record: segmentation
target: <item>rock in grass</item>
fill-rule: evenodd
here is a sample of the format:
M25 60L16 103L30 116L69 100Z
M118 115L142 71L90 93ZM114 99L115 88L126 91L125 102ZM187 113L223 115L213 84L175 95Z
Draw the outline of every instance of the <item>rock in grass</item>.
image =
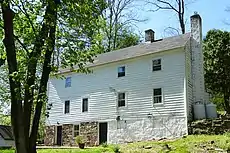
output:
M151 149L153 147L151 146L147 146L143 148L147 149Z
M163 146L163 150L171 150L171 149L168 144L166 144Z

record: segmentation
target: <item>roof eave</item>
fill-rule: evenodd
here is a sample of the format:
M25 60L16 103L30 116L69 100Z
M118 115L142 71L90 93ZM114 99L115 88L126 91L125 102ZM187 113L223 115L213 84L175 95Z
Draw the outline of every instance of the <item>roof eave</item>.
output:
M118 62L126 60L133 59L149 55L154 54L171 51L182 48L184 48L187 43L187 42L183 45L178 47L167 49L169 50L161 50L157 52L152 52L145 54L140 55L138 56L126 58L112 61L98 64L88 65L84 66L87 68L90 68L104 65ZM54 74L56 75L51 75L53 76L65 74L71 73L75 73L75 71L71 70L67 70L65 71L64 71Z

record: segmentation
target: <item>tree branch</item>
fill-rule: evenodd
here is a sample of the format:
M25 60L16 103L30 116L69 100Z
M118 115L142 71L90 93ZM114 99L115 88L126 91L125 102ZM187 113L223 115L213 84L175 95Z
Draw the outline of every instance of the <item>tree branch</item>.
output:
M4 3L1 3L4 25L5 38L4 38L3 42L5 46L6 50L7 59L9 72L9 78L11 97L11 119L13 130L16 148L16 152L24 152L26 153L26 147L22 144L25 144L24 129L22 105L21 88L20 79L17 79L18 71L18 65L16 57L16 52L14 38L13 20L14 16L14 12L11 10L9 2L8 1Z
M170 10L170 9L175 11L175 12L179 13L179 11L168 2L161 0L155 0L159 3L161 3L167 6L161 6L155 2L147 1L148 4L151 4L155 6L156 7L158 8L155 10L150 10L148 11L153 11L153 12L157 11L161 9L165 9Z
M35 110L34 118L33 119L33 123L30 136L30 145L31 147L35 146L36 142L39 125L40 118L43 104L44 99L45 101L46 96L47 84L51 70L51 61L52 55L54 51L55 45L55 37L57 21L57 4L53 4L56 5L50 11L51 21L52 23L50 27L49 32L48 43L43 66L42 75L40 82L40 85L37 100L37 104ZM29 148L32 150L36 150L36 148Z
M20 1L22 5L23 9L18 5L17 6L21 11L27 18L33 30L35 35L36 35L36 31L32 21L31 20L29 14L28 14L24 5L24 2L21 0Z
M20 40L18 36L14 35L14 37L22 47L29 55L29 50L27 48ZM4 29L4 28L1 24L0 27Z

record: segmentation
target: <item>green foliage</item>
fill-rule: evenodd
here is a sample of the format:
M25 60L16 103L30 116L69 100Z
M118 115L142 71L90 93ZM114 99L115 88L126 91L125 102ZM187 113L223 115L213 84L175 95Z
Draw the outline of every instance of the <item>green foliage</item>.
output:
M11 124L11 120L9 115L1 115L0 113L0 125L6 125L10 126Z
M114 153L114 146L118 146L116 150L118 150L125 153L147 153L154 152L165 153L169 152L176 153L184 153L195 152L193 153L207 152L214 151L211 149L215 148L224 150L221 152L225 152L229 149L230 145L230 139L229 134L225 134L223 135L191 135L184 138L172 140L159 141L155 141L139 142L127 144L114 145L110 145L109 144L107 148L100 147L102 146L89 148L83 150L81 149L38 149L38 153L104 153L102 152L110 153ZM12 153L15 151L11 150L0 150L1 153ZM164 148L165 144L169 144L170 150ZM146 146L150 146L153 148L149 149L145 149L144 147ZM213 143L210 142L215 142Z
M105 142L100 145L104 148L108 147L108 144Z
M136 34L131 31L131 29L125 28L123 31L122 29L118 35L116 49L120 49L132 46L134 46L138 44L140 40L140 37Z
M139 38L133 31L135 30L131 29L134 27L135 23L144 21L146 20L141 19L140 21L136 5L134 8L135 0L116 0L110 1L112 0L106 0L107 2L107 7L105 11L103 13L103 18L105 19L104 26L102 29L103 37L103 42L104 52L108 52L126 47L133 46L131 45L136 45Z
M75 142L78 144L82 144L86 142L86 138L83 136L78 136L75 138Z
M212 98L209 100L213 103L216 104L218 112L219 111L224 111L224 107L225 109L224 104L224 96L220 94L213 94Z
M64 0L57 4L58 0L33 1L19 0L9 1L1 3L2 8L1 14L5 17L0 19L1 27L5 26L3 35L3 29L1 32L0 38L7 37L4 42L4 48L1 42L0 55L1 63L7 56L8 66L5 68L9 70L10 75L6 74L9 81L11 94L7 99L11 98L11 107L12 125L14 129L17 152L20 153L32 152L37 137L37 128L40 120L40 127L44 127L44 118L39 114L45 114L41 108L46 108L47 98L46 91L49 75L57 73L58 69L63 68L77 68L77 72L89 72L85 67L85 63L92 62L95 55L101 52L102 37L100 33L101 26L104 20L101 16L102 12L105 8L106 4L104 0L86 0L82 1L68 0ZM11 32L10 27L14 27L13 34L6 32L8 27ZM39 140L42 136L44 130L41 130L38 135ZM15 18L10 20L11 15ZM78 67L72 67L76 65Z
M230 33L226 31L216 30L210 30L207 34L203 42L204 59L205 79L206 87L211 94L215 97L219 97L219 95L224 96L224 106L226 111L230 112L229 100L230 94L230 63Z
M120 147L117 145L116 144L113 148L114 153L120 153Z
M1 113L5 114L9 114L10 110L9 111L10 101L10 92L9 85L8 74L8 70L6 65L2 65L0 68L0 115Z

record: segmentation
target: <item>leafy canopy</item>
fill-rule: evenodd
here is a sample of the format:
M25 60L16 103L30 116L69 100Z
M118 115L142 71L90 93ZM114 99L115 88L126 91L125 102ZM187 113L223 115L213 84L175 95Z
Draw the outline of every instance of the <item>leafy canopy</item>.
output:
M203 43L204 59L205 79L206 89L207 87L209 93L213 94L213 99L219 109L224 108L229 114L230 112L230 33L226 31L223 31L214 29L209 31L206 36Z
M225 89L229 91L230 85L230 33L226 31L216 30L210 30L207 34L203 44L204 55L204 59L205 77L206 87L213 92L225 92Z

